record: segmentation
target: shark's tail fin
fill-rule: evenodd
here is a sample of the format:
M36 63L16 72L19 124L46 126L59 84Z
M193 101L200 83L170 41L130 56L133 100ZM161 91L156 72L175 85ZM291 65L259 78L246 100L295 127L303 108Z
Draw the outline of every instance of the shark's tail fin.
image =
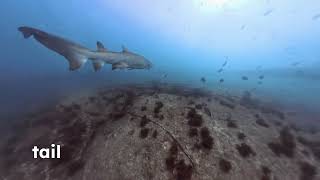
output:
M34 31L34 29L32 28L27 27L23 26L24 27L19 27L18 30L23 34L24 38L28 38L33 35Z
M23 34L24 38L28 38L32 36L39 42L46 47L54 51L63 56L68 60L69 64L69 70L73 71L78 69L84 64L85 64L88 59L88 57L84 54L77 51L76 52L74 48L71 47L76 46L80 46L73 43L62 38L56 37L38 29L33 28L25 26L23 26L18 28L19 31Z

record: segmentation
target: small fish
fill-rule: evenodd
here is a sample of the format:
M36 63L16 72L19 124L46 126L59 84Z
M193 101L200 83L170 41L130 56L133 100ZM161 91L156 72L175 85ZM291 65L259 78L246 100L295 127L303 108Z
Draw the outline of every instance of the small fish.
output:
M260 78L258 79L262 79L260 80L264 79L264 75L262 75L258 77Z
M295 66L296 66L302 63L300 62L295 62L290 65Z
M263 84L262 81L259 81L258 83L259 85Z
M202 84L203 83L207 82L206 81L206 80L203 76L201 79Z
M162 75L163 78L167 78L167 74L166 73Z
M227 65L228 61L225 61L222 66L223 67L225 67Z
M256 67L257 72L258 71L262 69L262 66L260 65Z
M222 68L218 70L218 73L221 73L223 70L223 68Z
M247 80L250 79L246 76L243 76L242 79L243 80Z
M320 17L320 13L315 15L314 15L312 19L313 20L318 20Z
M267 16L273 13L273 11L275 10L271 9L267 11L262 15Z
M220 81L218 82L223 83L224 81L224 79L220 79Z

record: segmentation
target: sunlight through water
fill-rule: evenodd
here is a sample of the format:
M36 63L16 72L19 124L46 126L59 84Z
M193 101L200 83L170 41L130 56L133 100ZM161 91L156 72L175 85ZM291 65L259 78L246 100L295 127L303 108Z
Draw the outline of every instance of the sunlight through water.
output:
M238 10L245 6L244 5L248 3L248 0L194 0L194 6L200 11L206 13L217 13L222 12L226 10Z

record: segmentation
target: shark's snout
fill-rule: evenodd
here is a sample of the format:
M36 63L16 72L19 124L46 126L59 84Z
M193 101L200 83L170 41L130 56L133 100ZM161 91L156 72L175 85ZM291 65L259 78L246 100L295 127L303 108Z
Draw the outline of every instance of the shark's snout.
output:
M154 65L150 62L148 62L147 67L147 69L151 69L153 66Z

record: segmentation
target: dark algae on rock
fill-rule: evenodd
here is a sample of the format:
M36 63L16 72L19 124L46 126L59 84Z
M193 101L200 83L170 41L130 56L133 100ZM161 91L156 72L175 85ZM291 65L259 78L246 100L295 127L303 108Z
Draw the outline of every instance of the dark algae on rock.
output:
M147 138L148 134L149 134L149 130L151 129L146 128L142 128L140 131L140 138L144 139Z
M188 136L190 137L194 137L198 136L198 129L196 128L190 128L188 132Z
M316 167L312 165L307 162L300 162L299 167L300 165L300 180L313 180L315 176L317 173L317 169Z
M154 112L155 114L159 114L162 107L164 106L162 102L161 101L157 101L155 104Z
M205 114L209 116L210 117L212 117L212 114L209 108L205 107L204 110Z
M314 141L308 140L308 139L301 136L300 136L296 138L298 139L297 140L302 144L309 148L317 159L318 159L319 162L320 160L320 140L316 141Z
M229 128L238 128L238 124L237 126L236 121L232 120L228 120L227 125Z
M221 171L225 173L229 173L229 172L232 168L232 167L231 163L227 160L223 159L220 159L219 162L219 167Z
M279 141L281 142L274 142L268 143L269 148L278 156L279 156L282 154L290 158L291 158L294 156L296 145L295 138L288 127L284 127L280 132Z
M263 127L268 128L269 128L269 126L263 118L259 116L261 115L257 114L255 116L257 120L256 121L257 124Z
M168 170L173 177L174 179L179 180L191 180L191 179L193 172L193 168L191 165L187 165L183 159L178 160L178 155L179 151L178 146L176 143L173 143L170 148L169 151L168 157L165 160L167 170Z
M271 171L268 167L264 166L261 167L262 173L262 175L261 180L271 180Z
M158 131L156 130L155 129L152 135L153 138L157 138L158 134Z
M188 113L187 116L188 120L188 124L191 126L196 127L201 127L201 126L203 122L202 116L198 114L194 108L191 108Z
M147 119L148 118L144 115L141 119L140 124L141 129L142 128L146 126L150 121L151 120Z
M237 134L238 139L240 140L244 140L246 137L246 135L244 133L240 132Z
M250 146L244 143L242 143L237 145L236 144L236 148L241 156L245 158L249 157L250 155L255 156L256 154Z
M207 127L203 127L203 129L202 127L200 132L201 136L201 143L202 147L208 150L211 150L213 146L214 142L214 141L213 137L211 137L209 129Z
M220 100L220 104L223 106L227 107L231 109L235 109L236 105L231 102L230 102L227 100Z

